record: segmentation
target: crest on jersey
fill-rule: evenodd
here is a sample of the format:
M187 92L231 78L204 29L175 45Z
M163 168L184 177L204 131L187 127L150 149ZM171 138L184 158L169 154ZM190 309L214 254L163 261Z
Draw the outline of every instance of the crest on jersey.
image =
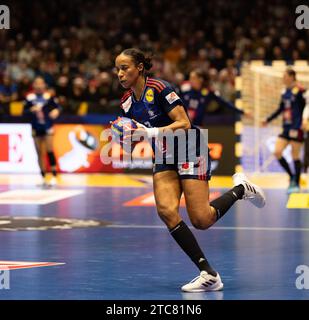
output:
M145 94L145 101L148 103L154 103L154 92L152 88L148 88Z

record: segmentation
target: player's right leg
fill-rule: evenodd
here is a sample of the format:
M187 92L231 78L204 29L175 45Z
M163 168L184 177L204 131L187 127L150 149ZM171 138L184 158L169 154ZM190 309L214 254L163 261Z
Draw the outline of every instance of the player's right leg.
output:
M309 131L307 131L305 136L304 149L303 166L303 172L306 174L309 166Z
M292 157L294 162L295 176L294 180L295 184L294 188L293 188L292 192L299 192L300 188L300 184L301 168L302 165L301 164L300 155L303 144L303 142L295 141L291 141L292 153Z
M287 138L284 137L284 134L282 134L282 135L278 137L276 142L275 147L274 155L277 159L279 163L281 166L289 176L290 180L289 190L292 186L293 188L294 179L293 174L289 165L285 158L283 156L283 152L290 142Z
M177 173L173 170L166 170L168 171L156 172L153 177L153 185L154 193L156 204L158 214L161 219L167 226L171 230L183 220L179 214L179 207L180 199L182 194L182 190L179 179Z
M52 173L52 177L48 184L52 187L56 185L57 183L56 176L57 178L56 164L56 160L55 155L53 151L53 131L51 131L46 134L45 139L47 154Z
M39 184L45 187L47 186L45 179L46 173L45 163L44 158L44 144L43 137L39 135L35 135L35 133L33 137L34 139L35 146L37 153L38 157L38 161L42 178L42 182Z

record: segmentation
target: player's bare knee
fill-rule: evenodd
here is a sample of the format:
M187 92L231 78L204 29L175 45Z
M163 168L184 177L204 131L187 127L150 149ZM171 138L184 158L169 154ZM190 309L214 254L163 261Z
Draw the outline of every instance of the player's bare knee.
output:
M168 226L172 226L177 224L179 219L178 215L178 211L176 207L175 208L171 207L163 206L158 205L160 206L157 206L157 211L159 216L164 223Z
M278 150L275 150L274 155L277 159L280 159L282 156L282 151Z
M191 222L194 228L201 230L205 230L209 228L212 224L210 220L206 218L193 218L195 219L191 219Z

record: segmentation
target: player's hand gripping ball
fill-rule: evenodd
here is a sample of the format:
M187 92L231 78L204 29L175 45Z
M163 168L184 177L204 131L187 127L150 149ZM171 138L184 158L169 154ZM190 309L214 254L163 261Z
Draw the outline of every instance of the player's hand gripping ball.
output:
M138 141L132 141L132 135L134 131L134 130L138 128L134 121L132 119L125 117L119 117L111 123L111 127L113 138L115 141L119 143L126 152L132 152L135 146Z

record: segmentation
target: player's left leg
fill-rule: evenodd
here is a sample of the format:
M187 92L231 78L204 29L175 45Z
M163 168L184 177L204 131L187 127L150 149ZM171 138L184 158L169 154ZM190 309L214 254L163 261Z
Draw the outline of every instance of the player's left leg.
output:
M290 142L292 149L292 157L294 162L295 174L295 183L296 185L294 190L293 188L293 192L295 192L299 191L300 178L301 172L301 165L300 154L303 143L301 142L296 141L292 141Z
M262 190L257 186L252 183L242 174L234 174L234 188L224 194L220 197L209 203L209 188L208 181L199 180L194 174L190 180L190 176L182 177L181 183L185 198L188 214L193 225L199 229L207 229L223 216L236 201L242 199L248 199L252 201L252 203L259 207L265 206L265 198ZM212 286L222 288L223 286L219 274L215 277L202 270L199 276L194 279L189 283L183 286L181 290L191 292L208 291L205 287L211 290Z
M290 142L289 138L287 134L281 134L277 139L276 141L274 154L282 168L284 169L289 176L290 180L290 184L293 179L293 174L289 165L283 155L283 152Z
M56 183L56 178L57 174L56 167L56 159L53 150L53 135L52 133L45 135L45 140L48 158L49 160L49 162L53 176L49 183L49 185L54 186Z
M309 131L307 131L306 134L304 145L304 149L303 166L303 172L306 173L307 173L307 172L309 165Z
M244 174L234 174L234 187L216 199L209 203L209 189L208 182L206 181L195 179L182 179L182 187L186 202L186 205L189 217L192 223L195 228L204 230L208 228L225 215L225 214L232 206L237 201L243 199L248 199L256 206L260 208L265 205L265 197L261 188L249 181Z
M209 203L209 189L208 180L210 180L211 174L211 166L210 157L201 156L197 163L183 163L178 164L178 173L180 177L188 213L191 221L194 226L199 229L207 229L224 215L237 200L244 199L248 199L254 205L260 208L265 205L265 197L261 188L249 181L245 175L241 173L237 173L233 175L234 186L233 188L216 199Z
M42 182L39 184L45 187L47 186L45 179L46 173L46 169L44 156L45 152L44 141L43 137L41 136L34 135L33 138L34 138L35 148L37 152L39 166L42 178Z

